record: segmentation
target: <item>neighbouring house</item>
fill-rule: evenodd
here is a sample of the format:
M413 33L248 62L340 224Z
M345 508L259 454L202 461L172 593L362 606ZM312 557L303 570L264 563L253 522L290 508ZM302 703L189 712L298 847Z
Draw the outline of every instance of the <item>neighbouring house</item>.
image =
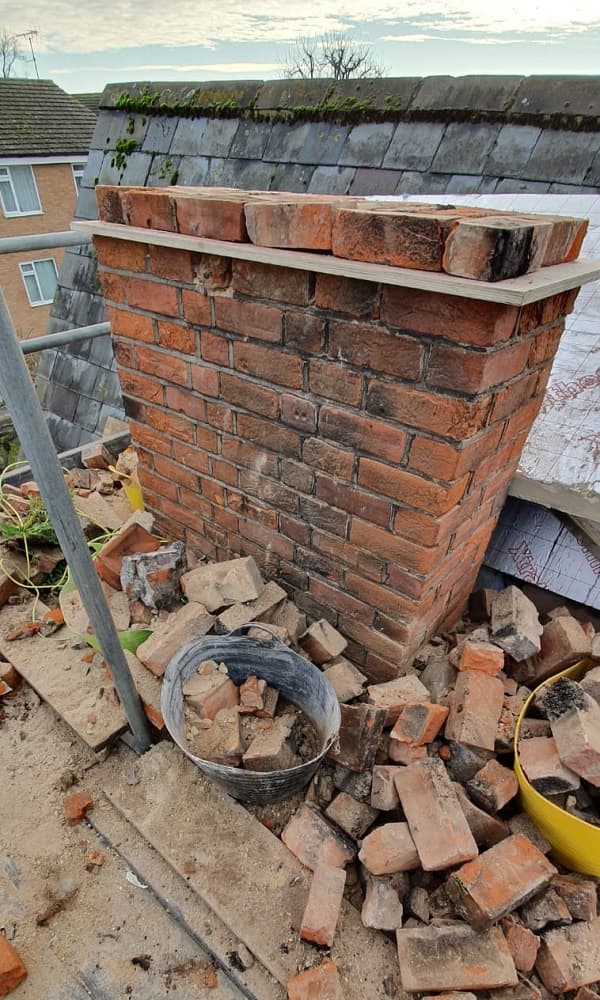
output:
M0 238L63 231L69 228L86 162L95 123L95 114L50 80L0 79ZM19 338L25 339L45 333L64 251L58 248L38 251L25 251L0 257L0 285Z

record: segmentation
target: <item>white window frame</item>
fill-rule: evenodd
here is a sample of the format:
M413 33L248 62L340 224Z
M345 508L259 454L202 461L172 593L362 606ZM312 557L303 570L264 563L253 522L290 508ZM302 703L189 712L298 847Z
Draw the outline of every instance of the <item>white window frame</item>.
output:
M32 163L26 163L0 164L0 172L5 174L5 180L7 180L11 188L15 203L18 207L18 200L11 173L11 166L28 166L31 172L32 177L38 203L40 209L24 212L18 210L14 212L7 211L1 198L0 203L2 207L3 213L6 218L24 217L44 214L36 178Z
M86 164L85 159L84 161L74 162L71 165L74 183L77 195L79 193L80 187L77 183L77 179L79 176L80 182L83 180Z
M24 287L31 307L37 307L52 304L54 296L51 298L33 302L31 299L23 268L31 267L41 296L42 295L41 286L37 274L35 265L42 262L51 261L53 264L58 284L58 272L55 259L50 257L20 263L19 266ZM31 271L28 275L31 276Z

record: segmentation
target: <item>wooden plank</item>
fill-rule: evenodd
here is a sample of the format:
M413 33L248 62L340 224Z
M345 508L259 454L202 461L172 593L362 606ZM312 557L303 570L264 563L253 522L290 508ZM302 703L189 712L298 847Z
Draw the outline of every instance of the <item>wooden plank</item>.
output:
M429 272L347 260L326 255L261 247L251 244L237 243L187 236L180 234L98 221L76 221L71 223L71 228L85 233L177 249L269 264L320 273L324 273L455 296L521 306L595 280L600 277L600 261L579 261L543 268L533 274L494 283L490 283L452 276L439 272Z
M185 877L193 889L281 984L314 961L314 949L299 940L299 929L312 876L287 849L285 845L247 811L208 780L173 744L161 742L140 758L136 766L141 781L134 786L128 785L121 771L102 785L106 796L181 876L185 861L194 861L197 871ZM386 1000L384 980L398 970L394 944L381 933L363 927L358 911L345 900L331 956L338 963L346 1000Z
M106 679L102 670L92 664L88 673L82 659L85 651L72 649L69 644L72 636L61 637L60 631L47 638L36 636L14 641L7 641L6 636L13 628L32 620L33 601L23 605L6 606L0 610L0 651L31 686L75 732L91 749L97 752L127 729L127 721L122 709L107 692ZM93 726L88 722L87 717L91 711L97 719ZM104 689L104 697L99 693Z
M249 1000L285 1000L285 991L269 974L257 959L249 969L241 971L231 962L240 942L200 896L190 887L188 878L183 880L127 819L105 797L102 808L92 810L85 820L121 858L143 884L147 885L170 916L211 956Z

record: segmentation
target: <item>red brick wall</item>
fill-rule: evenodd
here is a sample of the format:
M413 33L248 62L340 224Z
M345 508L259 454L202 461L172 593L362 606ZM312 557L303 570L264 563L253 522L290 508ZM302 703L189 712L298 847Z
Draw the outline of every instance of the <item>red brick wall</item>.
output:
M539 409L565 316L572 308L576 290L522 308L127 242L96 237L102 284L112 325L118 369L132 435L140 456L140 477L148 507L156 513L163 528L214 560L236 553L252 554L266 575L285 585L306 613L329 619L350 639L350 656L378 681L394 676L409 653L432 631L458 616L472 587L531 423Z

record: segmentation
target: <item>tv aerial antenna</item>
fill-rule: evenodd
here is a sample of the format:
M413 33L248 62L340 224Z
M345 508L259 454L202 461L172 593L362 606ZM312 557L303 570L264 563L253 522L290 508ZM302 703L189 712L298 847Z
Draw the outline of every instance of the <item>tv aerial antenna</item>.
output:
M28 40L31 52L31 55L35 70L37 79L40 79L33 43L33 38L38 36L38 30L30 30L25 32L17 34L13 37L18 38L24 38Z

